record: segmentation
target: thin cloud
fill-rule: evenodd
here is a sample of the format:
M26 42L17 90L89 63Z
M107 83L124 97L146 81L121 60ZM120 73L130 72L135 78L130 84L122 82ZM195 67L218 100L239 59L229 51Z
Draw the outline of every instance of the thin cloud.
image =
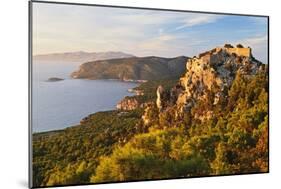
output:
M268 54L268 39L267 35L263 35L261 36L257 36L240 40L241 41L235 41L234 44L236 44L240 43L244 45L244 46L248 46L252 48L252 52L254 57L256 57L256 58L264 63L269 63L267 62Z
M191 27L199 25L207 24L216 22L217 20L222 18L222 16L214 15L200 14L202 15L192 16L190 17L182 20L183 24L175 28L177 29L174 30L180 30L184 28Z
M259 36L247 39L244 40L244 42L249 44L254 45L267 44L268 37L266 36L268 35L263 35L265 36Z
M97 7L75 6L38 4L34 8L33 32L34 36L34 54L43 54L55 52L78 51L121 51L139 56L152 56L150 55L169 57L183 55L191 56L218 45L226 41L238 41L239 44L244 39L254 49L254 54L264 54L262 48L264 39L253 39L252 35L260 37L267 32L266 22L261 19L249 19L249 17L213 15L214 14L185 13L161 11L125 9ZM193 27L195 26L205 26L203 27Z

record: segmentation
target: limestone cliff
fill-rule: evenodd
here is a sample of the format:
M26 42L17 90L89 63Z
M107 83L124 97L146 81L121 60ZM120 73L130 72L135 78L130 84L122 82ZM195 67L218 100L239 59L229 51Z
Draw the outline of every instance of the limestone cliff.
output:
M163 98L164 91L157 90L157 97L156 103L159 109L162 110L166 107L174 106L178 110L177 113L189 111L199 101L213 101L209 103L215 104L227 97L227 92L231 85L237 73L249 76L256 74L259 70L264 69L264 65L253 57L251 52L251 48L244 48L240 46L235 48L230 45L226 45L225 47L218 47L206 52L199 54L199 56L188 60L186 66L186 73L179 80L179 82L172 90L168 91L168 97ZM211 112L206 109L203 115L197 115L197 119L204 119L211 116ZM214 98L210 98L211 95Z
M162 97L164 90L162 86L160 85L157 89L156 93L157 95L156 104L158 109L161 110L163 108L162 101Z
M118 103L116 106L116 107L118 110L122 110L126 111L133 110L141 106L141 105L137 100L136 98L132 97L126 97L119 102Z

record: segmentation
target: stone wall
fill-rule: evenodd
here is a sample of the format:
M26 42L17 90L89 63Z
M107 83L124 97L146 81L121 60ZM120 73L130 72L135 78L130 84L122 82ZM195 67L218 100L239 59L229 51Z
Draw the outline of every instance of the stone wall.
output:
M252 56L251 52L251 48L238 48L232 47L234 48L219 47L217 47L209 51L207 51L203 53L199 54L198 59L199 60L200 60L204 63L218 63L223 61L224 59L225 58L221 56L220 52L224 51L225 52L229 54L235 54L238 56L250 57Z
M251 48L226 48L226 49L230 54L234 53L239 56L241 56L250 57L251 55Z

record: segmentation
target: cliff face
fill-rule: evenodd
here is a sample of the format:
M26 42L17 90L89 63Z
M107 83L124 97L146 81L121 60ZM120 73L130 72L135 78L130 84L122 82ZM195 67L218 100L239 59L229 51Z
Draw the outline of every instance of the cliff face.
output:
M186 71L183 77L179 78L179 83L170 91L157 91L157 97L156 103L159 109L163 110L163 108L170 106L176 106L179 112L189 111L198 101L207 101L214 105L227 97L227 92L237 74L241 74L249 76L256 74L260 70L264 68L264 65L258 61L252 56L250 48L236 48L218 47L216 48L201 54L197 57L188 60L186 66ZM202 119L208 118L212 113L206 109L203 117L199 114L197 118Z
M152 56L150 57L135 57L116 59L89 62L81 65L78 70L72 73L71 77L75 78L96 79L107 79L130 80L152 80L165 79L170 78L179 77L184 71L185 64L188 58L186 57L167 58L157 57Z
M116 107L118 110L122 110L126 111L133 110L141 106L141 104L133 97L126 97L120 101L116 106Z

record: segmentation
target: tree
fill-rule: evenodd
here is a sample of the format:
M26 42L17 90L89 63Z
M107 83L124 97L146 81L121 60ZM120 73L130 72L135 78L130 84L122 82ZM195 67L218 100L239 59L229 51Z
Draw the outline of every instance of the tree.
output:
M242 44L237 44L236 47L239 48L244 48Z
M234 47L230 44L225 44L224 47L227 48L232 48Z

